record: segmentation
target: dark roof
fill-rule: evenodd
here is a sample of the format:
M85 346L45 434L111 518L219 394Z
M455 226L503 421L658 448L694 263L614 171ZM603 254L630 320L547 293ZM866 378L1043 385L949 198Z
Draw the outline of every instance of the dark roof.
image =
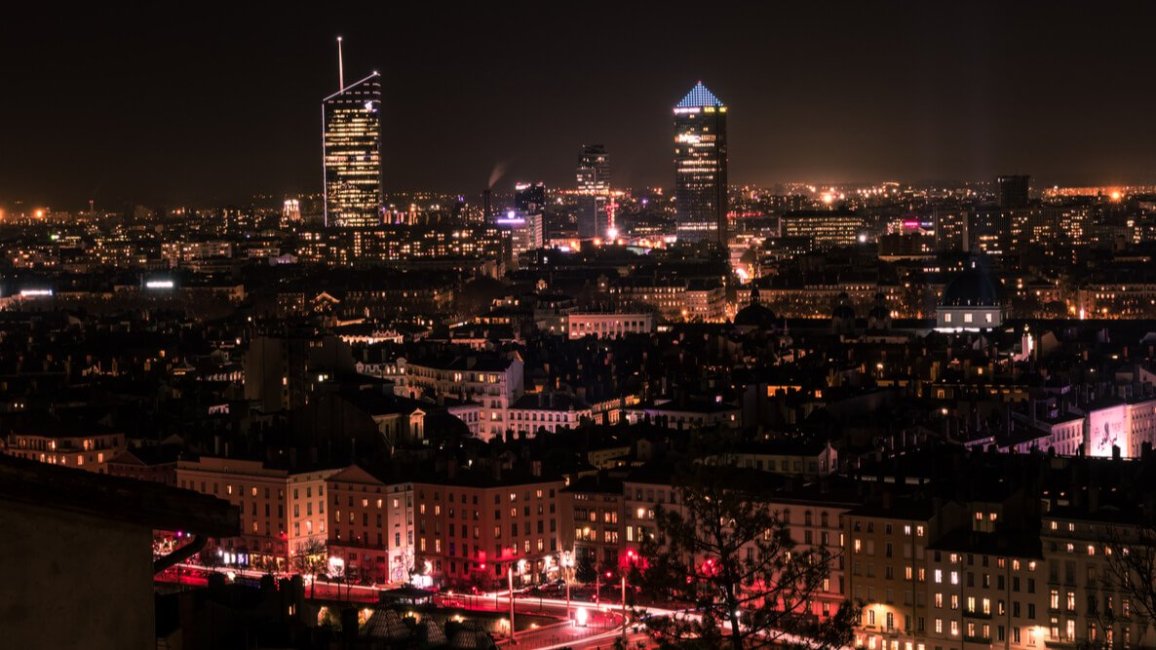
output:
M564 492L579 493L607 493L622 496L623 492L623 483L621 479L603 475L588 475L582 476L571 482L569 486L563 490Z
M852 509L847 515L852 516L874 517L903 520L926 521L930 520L935 514L935 509L931 501L919 498L905 497L898 497L886 502L879 500L873 500Z
M42 463L0 454L0 499L98 517L104 519L163 530L184 531L220 537L236 536L240 533L240 518L238 508L214 497L156 483L117 477Z
M550 392L548 393L527 393L513 403L510 408L524 410L547 410L551 411L584 410L591 407L581 398L562 392Z
M752 302L737 313L734 319L734 326L765 328L770 328L774 326L777 317L773 311L765 306L758 302Z
M156 446L145 446L128 449L110 460L108 464L134 464L134 458L138 465L149 466L175 464L179 459L182 452L181 447L177 445L160 445Z
M855 319L855 314L854 310L849 304L840 304L834 307L833 314L832 314L834 318L847 319Z
M941 306L952 307L1000 307L999 294L987 270L977 263L973 263L946 285L941 302Z
M966 529L959 529L942 537L929 547L936 550L963 552L970 552L991 555L1005 555L1015 557L1043 559L1042 544L1038 531L1003 531L992 533L979 532Z

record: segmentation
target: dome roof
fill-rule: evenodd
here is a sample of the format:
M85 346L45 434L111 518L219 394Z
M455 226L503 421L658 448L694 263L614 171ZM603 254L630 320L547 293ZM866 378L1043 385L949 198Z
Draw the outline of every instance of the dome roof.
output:
M979 265L973 263L946 285L941 302L941 306L950 307L1000 307L999 294L996 287L987 271Z
M737 312L734 319L734 325L738 326L764 328L769 328L773 326L777 319L775 313L770 309L757 302L753 302Z

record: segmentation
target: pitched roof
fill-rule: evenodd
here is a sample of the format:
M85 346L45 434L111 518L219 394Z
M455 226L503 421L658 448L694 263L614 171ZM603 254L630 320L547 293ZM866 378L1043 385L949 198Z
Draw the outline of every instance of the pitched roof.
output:
M698 108L710 106L713 107L721 107L725 105L708 89L707 89L700 80L683 98L674 108Z

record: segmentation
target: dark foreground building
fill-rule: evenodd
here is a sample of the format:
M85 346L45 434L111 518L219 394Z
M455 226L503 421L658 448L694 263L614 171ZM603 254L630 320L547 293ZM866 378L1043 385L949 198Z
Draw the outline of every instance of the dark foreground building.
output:
M185 559L200 548L207 536L235 535L238 531L238 510L216 498L148 482L119 478L0 455L0 568L6 586L0 590L0 625L4 638L2 647L102 650L140 650L156 647L153 574ZM152 560L153 529L185 531L193 535L191 542L168 556Z

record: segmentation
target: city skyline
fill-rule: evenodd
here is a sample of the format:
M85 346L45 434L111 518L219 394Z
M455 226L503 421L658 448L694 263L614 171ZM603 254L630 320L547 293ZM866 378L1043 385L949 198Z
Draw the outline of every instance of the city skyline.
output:
M1120 650L1156 648L1156 129L1152 129L1149 36L1156 9L1068 3L599 3L173 5L5 11L0 41L0 506L4 639L17 648L237 650L250 648L597 649Z
M505 185L527 177L569 187L574 146L599 141L615 152L617 186L669 186L667 139L659 115L695 79L706 79L739 113L731 127L731 183L768 185L801 180L825 183L886 180L987 179L1004 172L1029 172L1042 183L1151 183L1156 139L1147 123L1141 39L1129 35L1146 21L1120 4L1093 10L1070 6L1050 7L1046 15L1027 6L980 5L937 12L834 4L825 8L719 8L720 27L693 44L677 49L664 39L678 27L677 13L626 9L591 60L599 72L564 64L585 30L610 18L599 6L572 23L522 35L509 27L516 8L442 15L435 9L374 10L356 23L340 11L322 15L298 8L271 15L256 9L236 9L219 26L210 15L193 15L175 25L150 12L81 16L63 25L53 48L37 47L39 16L29 8L3 26L5 60L27 62L8 71L13 95L39 99L6 105L0 139L7 154L0 164L0 198L74 207L138 201L243 200L256 193L287 194L319 192L312 102L332 89L334 35L345 35L350 69L380 69L384 80L384 121L414 128L385 130L387 190L476 191L496 172ZM69 122L58 119L70 98L53 80L63 73L76 81L68 91L84 101ZM823 51L809 58L808 30L786 30L792 24L813 25L823 36ZM518 101L519 83L535 78L536 102ZM129 91L147 80L151 85L145 101L127 101ZM513 136L526 131L542 134L532 140ZM212 47L197 37L216 32ZM1087 87L1070 87L1071 79L1087 79ZM250 106L230 115L225 106Z

